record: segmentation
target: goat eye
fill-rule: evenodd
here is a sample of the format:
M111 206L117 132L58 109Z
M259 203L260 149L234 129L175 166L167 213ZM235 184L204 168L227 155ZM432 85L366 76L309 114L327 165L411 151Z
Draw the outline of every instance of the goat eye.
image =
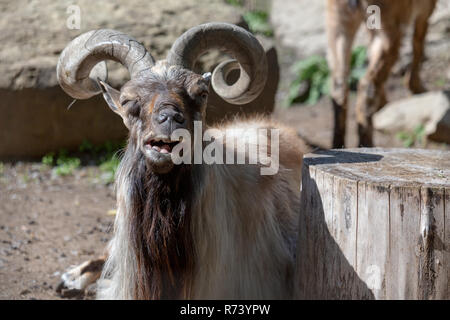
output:
M120 102L122 106L125 106L131 102L135 102L135 100L128 99L124 99L124 100Z
M128 113L129 114L133 116L138 116L140 111L138 102L135 100L125 100L122 102L122 106L125 107Z

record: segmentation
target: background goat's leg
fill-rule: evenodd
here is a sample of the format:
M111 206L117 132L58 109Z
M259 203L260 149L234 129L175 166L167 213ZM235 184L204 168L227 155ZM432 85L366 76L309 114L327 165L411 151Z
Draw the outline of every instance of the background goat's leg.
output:
M359 146L369 147L373 147L373 132L372 117L374 113L383 107L386 103L386 98L384 88L385 83L397 59L402 37L401 31L397 30L384 29L378 31L373 37L371 44L370 51L369 66L366 74L361 80L359 84L356 108L358 125L359 141Z
M356 33L363 18L359 10L350 7L346 4L342 5L342 0L329 0L327 8L327 25L328 47L330 51L328 53L328 62L330 66L332 74L331 95L334 112L334 121L333 148L341 148L345 146L346 121L347 113L348 93L349 89L348 84L348 78L350 70L352 44Z
M422 62L424 58L424 54L425 40L429 25L428 20L434 9L436 1L431 1L429 6L430 7L420 13L415 22L414 26L413 47L413 58L411 68L408 73L406 78L406 82L409 88L412 93L417 94L425 92L426 88L424 87L420 78L420 73Z

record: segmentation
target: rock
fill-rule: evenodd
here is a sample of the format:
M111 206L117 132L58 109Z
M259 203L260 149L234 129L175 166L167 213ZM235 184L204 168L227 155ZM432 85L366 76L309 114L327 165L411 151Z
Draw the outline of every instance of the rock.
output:
M59 293L62 298L81 298L84 296L84 292L83 290L73 289L61 289Z
M141 41L156 59L164 59L173 42L185 31L196 25L211 21L221 21L237 24L245 27L239 7L232 6L221 0L159 0L105 1L78 0L74 3L80 8L80 29L71 30L67 27L69 3L49 0L0 1L0 40L2 44L0 51L0 100L0 128L0 159L10 159L40 157L46 153L64 148L69 150L76 150L85 138L96 145L109 141L119 141L125 139L127 131L120 118L109 110L102 97L97 96L88 100L78 101L67 110L73 100L62 91L56 81L56 66L59 55L65 46L78 35L93 29L102 28L116 29L129 34ZM120 87L128 78L128 72L117 63L108 62L109 75L108 80L114 87ZM228 112L228 105L219 101L212 96L217 112L211 111L214 115L208 116L209 121L220 119ZM217 65L224 56L212 52L201 59L202 66ZM233 107L233 112L241 110L245 112L260 108L261 103L257 102L256 107ZM269 101L263 110L271 110L271 97L263 99ZM273 80L268 87L276 89L277 84Z
M234 7L227 5L221 0L186 0L181 3L177 0L134 0L126 2L102 0L98 1L80 0L75 3L80 9L80 29L68 29L67 22L69 16L67 3L48 0L20 0L12 2L1 2L0 7L0 23L2 47L0 51L0 68L2 75L0 82L0 87L12 89L35 88L46 88L56 86L56 63L60 53L71 39L82 33L99 28L108 28L120 30L131 35L144 43L155 58L160 59L164 58L175 39L192 26L210 21L212 16L218 21L224 21L238 24L242 23L240 11ZM126 77L126 73L117 72L119 77L112 77L114 81L120 82L121 78ZM21 28L25 22L28 28ZM112 73L116 72L114 67Z
M21 291L20 294L22 295L26 295L30 293L31 293L31 291L27 289L25 289Z
M373 121L375 129L389 133L404 131L413 132L419 125L424 125L425 132L428 138L437 142L441 142L450 143L450 92L430 92L390 103L374 115Z

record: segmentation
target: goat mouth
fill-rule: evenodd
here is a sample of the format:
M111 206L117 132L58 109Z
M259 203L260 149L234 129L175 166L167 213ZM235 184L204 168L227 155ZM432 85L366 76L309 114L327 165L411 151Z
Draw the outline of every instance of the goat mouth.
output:
M163 138L153 138L146 141L145 146L147 148L156 152L163 154L171 154L174 147L182 141L173 141L169 138Z

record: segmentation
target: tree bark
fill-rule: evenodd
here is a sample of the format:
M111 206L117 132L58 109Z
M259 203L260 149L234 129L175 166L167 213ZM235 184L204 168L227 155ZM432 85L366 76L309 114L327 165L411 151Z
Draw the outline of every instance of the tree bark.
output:
M295 285L295 297L301 299L450 299L450 181L450 152L444 151L401 149L351 149L339 151L335 150L323 151L305 156L302 181L301 211Z

